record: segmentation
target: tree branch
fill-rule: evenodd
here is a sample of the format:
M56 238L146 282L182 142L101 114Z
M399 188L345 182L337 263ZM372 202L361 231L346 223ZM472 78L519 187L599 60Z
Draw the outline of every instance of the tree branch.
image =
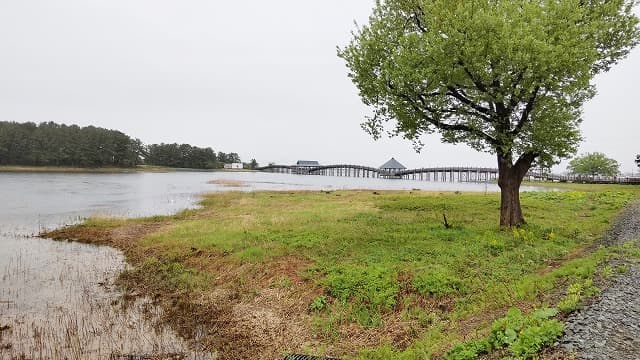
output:
M428 116L425 110L432 113L442 112L443 109L434 109L422 108L416 104L415 100L404 94L396 94L401 98L405 99L414 110L419 113L424 120L438 128L445 131L462 131L476 136L486 141L497 148L499 144L498 140L482 131L465 124L450 124L444 123L438 119Z
M519 158L514 165L515 168L519 177L522 178L524 177L531 167L531 166L535 160L540 154L533 152L524 152Z
M462 131L476 136L486 141L495 147L499 147L500 143L497 139L482 131L464 124L449 124L441 122L440 120L427 115L427 112L435 114L445 112L452 112L452 109L438 109L432 108L427 105L425 100L420 97L424 95L418 95L418 100L417 100L406 94L397 91L390 79L387 79L386 83L388 88L394 95L403 99L427 122L442 130L449 131ZM435 96L436 92L435 93L427 94L427 96ZM481 117L487 115L477 114L473 114ZM418 105L419 101L422 105L422 107Z
M481 106L475 103L469 99L464 95L452 86L447 86L448 91L447 95L449 95L455 98L466 105L470 106L470 107L479 112L488 116L485 120L491 121L490 118L491 116L495 115L491 109Z
M475 78L475 77L461 59L458 59L458 63L463 69L475 86L481 91L485 93L489 94L488 87L479 80Z
M537 85L529 99L525 108L522 113L519 121L511 132L512 135L518 135L522 130L530 118L530 114L533 109L538 94L541 87Z
M416 10L413 11L413 15L412 17L414 20L415 24L422 33L427 33L427 30L422 23L419 16L420 16L418 13L419 10L421 14L424 15L424 13L421 7L418 5Z

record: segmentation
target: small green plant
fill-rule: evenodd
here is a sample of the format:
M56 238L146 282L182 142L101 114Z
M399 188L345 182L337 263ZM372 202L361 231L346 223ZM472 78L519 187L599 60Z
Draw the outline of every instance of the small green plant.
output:
M504 251L507 247L507 246L503 240L497 238L493 238L489 240L488 240L485 245L487 249L491 254L495 256L498 255Z
M523 329L516 340L511 344L509 348L514 355L527 358L533 357L546 347L552 345L555 340L562 335L564 326L561 322L555 319L548 320L541 320L539 324L530 326Z
M410 306L404 309L402 313L402 321L416 321L420 327L425 328L433 324L436 320L436 315L433 313L428 313L423 307L419 306Z
M613 270L612 266L608 265L607 265L605 266L604 266L601 272L601 276L604 278L606 278L612 275L613 274Z
M627 265L618 265L620 266L616 266L616 272L619 274L623 274L627 273L629 269Z
M486 354L491 350L491 345L487 339L483 339L481 340L471 340L454 346L446 353L445 358L447 360L471 360L476 359L479 355Z
M517 241L521 241L528 244L531 244L535 242L535 234L531 231L526 231L525 229L521 228L519 229L515 228L513 230L512 229L513 239ZM555 233L554 236L555 238Z
M343 309L339 309L338 311L333 311L315 315L312 321L312 329L316 335L329 340L333 341L337 341L340 337L339 329L341 324L345 321L344 316Z
M599 293L600 289L599 289L593 285L593 281L590 279L588 279L583 282L574 283L568 287L566 295L558 304L558 307L561 312L567 314L571 313L575 311L580 308L580 303L585 299L596 295Z
M557 306L561 312L567 314L571 313L575 311L579 308L580 300L580 295L576 294L567 294L563 300L559 302Z
M382 316L380 312L368 306L361 304L356 304L351 306L351 312L353 319L358 324L366 328L377 327L381 326L383 322Z
M310 310L314 312L319 312L325 309L326 309L327 305L328 305L326 297L321 295L322 296L316 296L312 301L310 305Z
M291 279L290 278L286 276L283 276L279 278L273 283L274 288L275 287L284 289L289 288L293 285L291 284L293 284Z
M554 308L546 308L540 309L528 315L523 315L519 309L513 308L507 312L506 316L495 321L492 325L488 338L468 341L453 347L444 355L446 360L458 360L475 359L479 355L506 348L515 356L527 358L533 357L545 347L550 345L563 334L564 325L554 317L559 311Z

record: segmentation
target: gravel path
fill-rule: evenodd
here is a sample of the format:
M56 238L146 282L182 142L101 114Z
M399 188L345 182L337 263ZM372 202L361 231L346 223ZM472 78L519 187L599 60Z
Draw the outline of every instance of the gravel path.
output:
M570 354L575 354L577 359L640 359L640 263L624 263L628 268L627 272L614 278L610 284L595 302L570 316L566 324L565 335L560 341L560 348ZM598 244L607 246L623 243L633 239L640 239L640 204L635 204L626 210L615 223L611 231L603 237ZM611 265L623 265L620 263L615 263Z

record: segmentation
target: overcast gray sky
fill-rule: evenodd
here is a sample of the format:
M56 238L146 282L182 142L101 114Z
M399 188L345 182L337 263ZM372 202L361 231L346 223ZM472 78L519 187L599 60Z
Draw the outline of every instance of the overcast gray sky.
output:
M408 141L400 139L371 140L358 126L369 112L361 103L342 60L336 57L336 46L347 44L355 20L364 24L373 6L373 0L326 0L322 1L276 0L266 1L156 0L0 0L0 120L41 122L48 121L82 125L93 125L120 130L147 143L172 142L188 143L227 152L236 151L246 161L254 157L260 162L292 163L299 159L318 160L322 163L355 163L378 166L393 156L409 168L442 165L469 165L496 166L493 155L478 153L466 147L440 144L438 135L426 137L424 151L416 155ZM601 151L618 160L625 172L637 169L633 161L636 153L640 153L637 105L640 99L636 86L640 78L640 50L636 49L629 58L596 80L599 94L585 107L583 132L586 139L579 152Z

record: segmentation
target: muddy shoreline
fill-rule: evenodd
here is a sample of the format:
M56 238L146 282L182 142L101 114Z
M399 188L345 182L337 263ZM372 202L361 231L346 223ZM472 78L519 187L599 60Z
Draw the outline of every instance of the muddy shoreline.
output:
M356 355L358 349L375 346L390 338L399 347L410 342L410 336L400 321L390 321L381 328L367 329L351 326L340 329L342 335L349 336L349 344L325 344L312 328L313 324L308 304L322 292L310 278L301 275L310 264L292 255L275 258L265 262L239 262L236 267L228 267L229 263L224 261L225 251L194 247L184 247L172 252L170 247L150 246L149 242L137 243L171 229L175 225L174 220L187 222L214 216L217 210L205 206L205 210L187 211L171 218L161 217L146 220L136 219L88 223L47 232L42 236L60 240L105 245L121 250L133 268L122 273L116 282L130 298L147 297L164 310L161 322L173 329L193 347L212 352L220 359L257 358L280 358L287 353L321 353L330 356L343 356ZM198 279L206 283L206 287L185 287L172 281L168 271L191 271L186 268L209 275ZM273 285L280 274L285 274L294 285L282 288ZM638 224L634 215L627 221L623 215L617 222L626 222L625 228L634 236L633 227ZM605 236L599 245L611 245L617 243ZM171 241L180 241L182 234L172 234ZM610 233L620 230L620 225L614 225ZM250 219L242 215L237 218L242 222ZM624 237L618 233L614 239Z
M258 278L250 279L244 284L228 280L228 286L217 286L212 293L200 293L195 296L192 292L176 289L152 268L145 267L145 260L154 257L162 257L164 254L141 253L134 243L170 224L163 221L101 228L79 225L46 232L40 236L60 241L71 241L97 245L106 245L123 251L129 263L134 266L134 270L125 271L117 278L116 285L125 290L125 297L134 299L139 297L153 299L154 304L163 309L164 314L160 320L162 324L168 326L186 340L190 348L196 348L200 351L215 353L216 359L281 358L280 348L302 349L306 346L313 346L313 340L306 338L304 324L308 322L306 302L299 297L311 299L314 294L314 290L294 295L283 289L265 289L253 297L247 297L248 289L260 282L264 284L269 275L258 272ZM299 266L286 261L287 270L294 278ZM227 274L231 280L236 274ZM298 278L299 283L306 281Z
M110 359L125 356L160 359L194 359L207 358L194 351L169 328L161 323L165 312L148 298L142 297L129 298L123 295L120 286L113 285L120 273L127 270L123 254L114 248L90 246L75 242L57 243L50 240L25 237L20 240L27 243L3 270L0 303L0 359ZM29 246L38 244L37 250Z

